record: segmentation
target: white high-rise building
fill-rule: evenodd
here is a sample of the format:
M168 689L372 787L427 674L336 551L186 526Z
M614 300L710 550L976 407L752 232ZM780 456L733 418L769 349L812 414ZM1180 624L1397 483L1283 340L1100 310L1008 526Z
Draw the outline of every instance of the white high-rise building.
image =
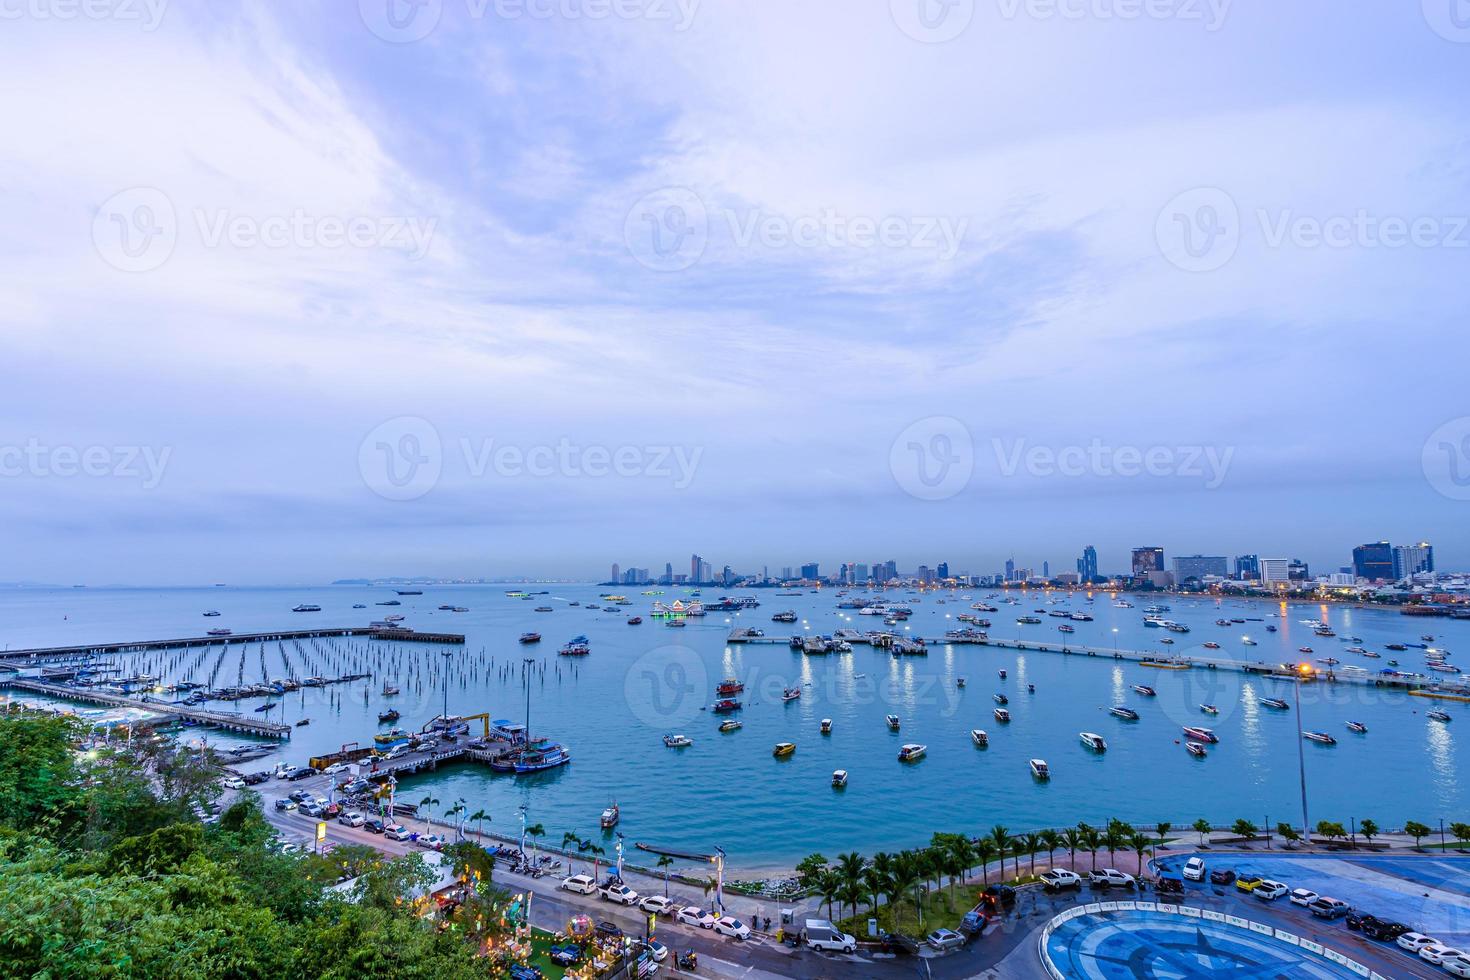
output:
M1289 569L1292 560L1283 558L1261 558L1260 563L1260 571L1261 581L1267 584L1286 583L1290 581Z

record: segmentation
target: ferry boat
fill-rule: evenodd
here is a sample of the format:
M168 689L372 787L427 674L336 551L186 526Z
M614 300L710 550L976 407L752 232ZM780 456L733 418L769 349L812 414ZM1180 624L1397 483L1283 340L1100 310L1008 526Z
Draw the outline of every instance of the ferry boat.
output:
M585 656L590 654L590 647L588 644L588 639L584 634L573 638L558 651L559 655L564 656Z
M1143 620L1143 626L1150 628L1161 628L1165 627L1168 621L1157 615L1146 615Z
M1015 623L1022 625L1036 625L1041 623L1042 619L1032 616L1024 616L1017 619Z
M793 611L787 610L775 614L771 617L773 622L788 623L794 623L798 619L797 614Z
M1149 686L1136 684L1131 686L1133 691L1141 695L1152 697L1157 695L1156 690Z
M1432 710L1427 713L1427 717L1433 720L1446 723L1452 721L1451 717L1448 713L1441 710Z
M993 698L997 704L1004 705L1008 705L1008 697L1001 693L995 693Z
M996 707L993 713L997 722L1004 723L1009 723L1011 719L1010 712L1006 708Z
M1191 754L1197 757L1205 757L1207 753L1206 747L1202 743L1191 741L1186 741L1185 746L1186 750Z
M899 716L892 714L888 714L885 718L887 726L890 730L897 731L900 727L900 721Z
M603 810L599 818L600 826L604 829L609 829L616 826L620 818L620 810L618 805L615 800L611 805Z
M405 730L399 728L395 728L385 732L373 735L375 746L381 750L395 747L399 745L407 745L412 736Z
M1263 706L1279 710L1289 710L1290 706L1286 701L1278 698L1261 698L1257 700Z
M1045 760L1037 759L1030 759L1029 766L1033 776L1039 780L1049 780L1050 776L1049 767Z
M717 695L727 696L742 692L744 688L743 683L736 678L728 678L717 684L716 691Z
M988 734L984 730L978 729L972 729L970 735L973 743L978 747L988 747Z
M399 720L402 715L395 709L389 709L389 711L378 713L378 722L381 724L395 722Z
M845 788L848 782L848 771L839 769L833 772L831 779L831 784L833 788Z
M1107 750L1107 744L1104 738L1096 733L1086 732L1079 732L1079 740L1088 748L1099 752Z
M802 693L800 688L785 688L781 697L783 702L790 702L800 698Z
M687 625L687 621L683 619L668 619L665 623L666 628L685 628Z
M628 625L640 625L643 621L641 616L633 616L626 621Z
M292 612L302 613L303 612L320 612L322 608L318 605L312 604L300 604L292 608Z
M543 771L569 763L571 759L569 752L559 743L541 739L527 745L523 748L499 756L490 763L493 770L514 772L519 775Z
M795 743L787 742L780 742L775 745L772 753L774 757L779 758L788 757L793 754L796 749Z
M675 748L680 748L689 746L693 744L693 740L689 737L682 734L665 734L662 739L666 747Z
M1125 706L1115 706L1110 709L1110 713L1118 717L1128 720L1138 720L1140 716L1135 710Z
M1058 627L1059 632L1066 633L1075 633L1075 627L1065 624Z
M737 720L730 719L721 723L718 730L725 733L738 730L743 727L743 723Z
M205 617L217 617L221 615L219 611L215 610L206 610L201 614Z
M1314 629L1314 635L1325 637L1331 637L1336 636L1335 632L1332 629L1325 627Z
M821 734L831 734L832 728L832 719L828 718L825 718L821 720L819 727Z
M902 762L914 762L919 760L925 755L927 748L925 745L913 743L903 745L898 754L898 760Z
M1212 730L1208 728L1189 726L1185 726L1182 730L1184 734L1194 741L1210 743L1216 743L1219 741L1218 737Z
M740 700L733 698L722 698L715 701L712 707L713 712L718 713L728 713L742 709L742 703Z
M1368 730L1365 724L1357 721L1348 721L1345 726L1352 731L1359 734L1366 734Z
M1319 731L1308 731L1303 733L1304 738L1318 743L1331 745L1336 744L1336 739L1328 733Z
M219 637L228 636L233 632L227 628L215 628L207 631L207 635Z

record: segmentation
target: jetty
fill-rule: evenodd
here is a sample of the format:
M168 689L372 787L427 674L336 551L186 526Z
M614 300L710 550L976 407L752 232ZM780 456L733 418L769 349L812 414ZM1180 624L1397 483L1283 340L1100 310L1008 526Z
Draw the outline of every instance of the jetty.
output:
M156 716L158 721L185 720L233 731L273 738L290 738L292 726L237 715L233 713L207 710L177 704L143 700L106 692L24 678L0 679L0 687L13 688L58 699L134 709Z
M230 645L317 638L356 637L399 642L418 642L463 645L466 639L463 634L423 632L405 628L359 627L336 627L176 638L170 639L93 643L67 646L17 649L0 651L0 662L10 663L14 666L36 666L47 662L85 660L102 655L221 645Z

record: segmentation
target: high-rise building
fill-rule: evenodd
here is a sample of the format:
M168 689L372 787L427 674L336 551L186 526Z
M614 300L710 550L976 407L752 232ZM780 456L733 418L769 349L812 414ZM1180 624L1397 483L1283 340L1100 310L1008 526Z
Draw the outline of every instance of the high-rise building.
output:
M1261 576L1260 559L1258 555L1250 554L1236 557L1234 561L1235 577L1239 580L1258 580Z
M697 582L701 580L700 573L703 560L698 554L692 554L690 562L690 581Z
M611 573L609 581L617 583L621 581L620 566L617 562L611 564Z
M1213 556L1193 555L1191 556L1177 556L1172 559L1174 578L1177 583L1182 584L1191 579L1202 580L1207 576L1215 576L1223 578L1228 575L1228 562L1224 556Z
M801 565L801 578L804 580L815 580L819 578L819 563L813 562Z
M1044 559L1042 574L1044 578L1050 579L1049 561Z
M1413 545L1395 546L1394 551L1394 579L1402 579L1413 575L1434 571L1433 548L1429 542L1420 542Z
M1004 575L1006 581L1014 581L1016 568L1015 563L1013 558L1007 558L1005 565L1005 570Z
M1259 567L1261 581L1266 584L1283 584L1290 581L1289 569L1291 561L1284 558L1260 558Z
M1091 582L1099 576L1098 569L1097 553L1094 546L1088 545L1083 550L1082 556L1077 560L1077 571L1081 582L1085 584Z
M1150 572L1164 571L1164 550L1159 547L1142 547L1132 549L1132 574L1135 578L1147 579Z
M1389 581L1397 578L1395 571L1394 550L1387 540L1358 546L1353 549L1353 557L1354 571L1357 576L1372 581Z
M940 562L936 569L936 577L941 580L949 578L949 567L947 562Z
M1293 582L1307 582L1310 578L1310 571L1307 563L1299 559L1294 558L1289 562L1287 567L1289 580Z
M854 579L855 583L861 583L866 582L869 578L869 565L862 563L856 563L854 566Z
M791 566L783 566L781 578L787 581L793 579L793 571Z
M666 563L664 575L660 584L671 584L674 576L671 563Z

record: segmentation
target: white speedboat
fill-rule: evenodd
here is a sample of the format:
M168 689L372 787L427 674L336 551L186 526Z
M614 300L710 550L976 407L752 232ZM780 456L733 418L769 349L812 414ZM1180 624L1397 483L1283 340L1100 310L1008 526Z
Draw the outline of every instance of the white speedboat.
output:
M925 755L927 748L924 744L906 744L899 750L898 757L899 761L908 762L912 762L917 761Z
M1336 743L1336 739L1328 733L1319 731L1308 731L1303 733L1304 738L1318 743L1331 745Z
M978 729L973 729L970 734L973 742L977 747L988 747L988 735L984 730Z
M693 740L688 736L681 734L666 734L663 738L663 742L667 747L676 748L680 748L689 746L693 744Z
M1191 741L1185 743L1186 750L1191 754L1197 757L1205 757L1207 753L1206 747L1202 743Z
M835 788L845 788L848 782L848 771L839 769L833 772L831 780L831 785Z
M1049 780L1050 776L1049 767L1045 760L1037 759L1031 759L1029 765L1032 773L1035 778L1041 780Z
M1079 739L1084 745L1093 750L1100 752L1107 750L1107 744L1104 738L1096 733L1086 732L1079 732Z
M900 727L900 718L896 715L888 714L885 719L887 726L890 730L897 731Z
M1212 730L1208 728L1189 726L1185 726L1182 730L1185 735L1191 740L1200 742L1217 743L1219 739Z
M832 720L829 718L823 718L820 723L820 732L823 734L830 734L832 730Z
M1005 708L998 707L994 709L994 716L997 722L1004 723L1009 723L1011 719L1009 711Z

